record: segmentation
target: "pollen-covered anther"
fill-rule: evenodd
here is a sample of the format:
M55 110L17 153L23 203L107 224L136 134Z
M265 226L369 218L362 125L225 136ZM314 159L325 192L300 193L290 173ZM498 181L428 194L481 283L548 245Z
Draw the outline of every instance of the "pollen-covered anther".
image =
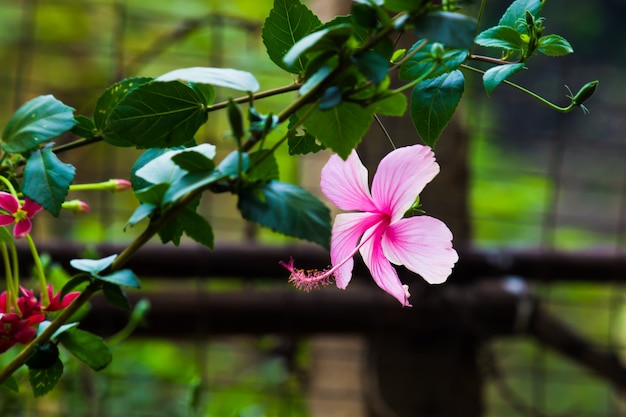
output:
M333 275L330 268L322 270L312 269L305 270L295 267L293 258L292 257L288 263L281 261L279 263L288 270L291 274L288 281L293 284L297 288L306 292L316 289L320 287L330 285L333 281Z

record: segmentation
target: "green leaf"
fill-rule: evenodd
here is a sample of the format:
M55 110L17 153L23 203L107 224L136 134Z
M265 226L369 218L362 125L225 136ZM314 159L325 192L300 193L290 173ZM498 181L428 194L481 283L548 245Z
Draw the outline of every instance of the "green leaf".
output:
M392 11L398 12L405 11L417 11L422 7L422 3L414 0L384 0L384 7Z
M64 284L61 290L61 296L63 297L79 286L90 281L90 277L85 274L80 274L74 277L73 277L68 281Z
M2 387L12 391L16 393L19 392L19 386L16 379L12 374L8 379L5 380L3 384L0 385L0 387Z
M542 53L549 56L561 56L569 54L574 52L572 47L570 43L564 38L556 34L552 34L540 37L538 43L538 50Z
M428 39L432 42L439 42L450 48L463 49L471 49L477 25L476 19L458 13L441 11L442 12L429 13L418 19L415 25L415 31L418 37Z
M174 154L171 158L172 161L182 169L189 172L203 172L212 171L215 167L213 160L207 156L206 151L204 154L193 150L186 150Z
M288 67L293 67L300 58L308 53L319 51L338 51L341 47L350 37L352 33L352 28L346 24L341 24L336 26L328 27L312 33L299 40L291 48L283 57L283 61Z
M58 358L49 368L41 369L29 369L29 380L35 397L39 397L46 394L54 388L61 377L63 373L63 364Z
M138 148L161 147L173 147L187 145L193 142L193 137L199 127L205 123L208 117L205 108L206 104L204 95L200 94L189 86L179 81L161 82L154 81L142 84L129 91L110 112L103 133L103 139L112 144L120 146L125 143L132 145Z
M400 117L404 115L406 111L408 104L407 98L404 94L400 93L396 93L387 96L371 104L368 108L372 113L384 115L389 116L393 116Z
M205 84L199 83L189 83L190 88L191 88L204 98L204 102L208 105L212 104L214 101L216 96L216 92L212 85Z
M154 184L151 182L147 181L140 177L136 175L137 171L151 161L157 158L170 150L171 149L159 148L153 148L147 150L140 155L133 165L131 169L130 178L133 190L137 191L147 187Z
M289 135L288 140L289 155L296 155L301 154L316 153L326 148L325 146L317 141L315 137L307 131L303 129L297 129ZM295 115L291 115L288 127L290 131L297 122L298 124L298 117Z
M241 110L238 104L232 100L228 100L227 111L229 121L231 128L231 133L233 137L238 148L240 148L241 140L243 138L245 131L244 132L243 118Z
M74 259L70 260L70 265L74 268L78 270L86 272L93 276L103 271L109 267L114 261L117 258L118 254L114 254L107 257L99 259Z
M297 186L277 181L271 181L259 188L247 191L239 195L238 207L242 215L246 219L260 224L280 233L308 240L319 244L326 248L329 248L330 236L330 211L321 201L307 191Z
M367 131L373 119L372 112L358 104L346 102L340 103L340 105L326 111L318 110L313 111L310 115L304 122L304 127L325 146L331 149L344 159L348 157L351 152L359 143Z
M135 288L140 288L140 282L137 276L129 269L125 269L116 271L108 275L104 275L94 274L94 278L113 284L117 285L130 287Z
M250 162L250 168L247 173L247 180L252 182L257 181L267 181L277 179L279 178L279 167L275 156L272 151L263 149L249 154Z
M56 217L59 213L75 175L75 169L72 165L61 162L52 151L52 144L48 144L41 149L36 150L31 153L26 163L24 173L23 192L28 197L39 204Z
M65 105L51 95L43 95L35 98L22 105L10 118L3 132L3 149L10 153L18 153L31 150L71 129L76 123L73 113L74 109Z
M154 207L160 207L164 202L164 197L167 192L170 188L170 183L159 183L157 184L150 185L135 192L135 197L143 204Z
M184 210L177 216L176 220L186 235L188 236L197 242L213 250L214 242L214 237L212 228L208 222L204 218L194 211L190 210Z
M170 185L162 198L162 203L165 204L175 202L185 195L200 188L216 182L225 178L225 174L216 169L210 172L198 172L187 174Z
M94 122L97 129L101 135L106 127L110 115L120 102L128 93L136 88L153 80L152 78L144 77L134 77L125 79L111 86L99 97L94 110ZM132 142L113 136L107 138L107 142L116 146L132 146Z
M155 81L160 82L181 81L198 84L205 84L233 89L240 91L250 92L254 92L258 91L260 87L258 81L251 73L239 70L227 68L196 67L177 69L157 77Z
M262 30L262 38L269 57L275 64L286 71L298 74L303 72L307 61L305 57L299 57L291 66L284 63L283 58L288 51L300 40L322 24L315 14L297 0L275 0L273 8L264 23Z
M66 332L59 336L60 343L77 358L96 371L104 369L111 361L112 357L108 347L102 338L86 331L75 328Z
M27 359L26 364L31 370L45 369L49 368L55 364L59 359L59 351L57 345L49 342L44 344L37 344Z
M238 178L240 171L245 173L248 169L250 164L250 159L248 154L244 152L234 151L226 156L220 163L217 168L219 172L232 178Z
M171 241L175 246L178 246L185 230L185 223L184 219L189 216L191 216L195 213L200 201L200 196L187 206L172 219L163 226L158 232L160 238L163 244L165 244Z
M441 76L431 80L426 80L417 84L413 90L411 101L411 118L418 132L426 144L431 147L434 147L443 130L452 117L463 93L464 89L464 78L462 73L458 70Z
M474 40L476 44L487 47L492 47L515 51L519 51L524 48L525 44L519 32L509 26L495 26L480 33Z
M306 131L303 135L293 135L288 137L289 155L302 155L310 153L316 153L327 148L322 144L317 142L316 138Z
M164 152L150 160L145 162L144 164L134 171L134 175L146 181L151 184L168 183L170 184L188 173L178 165L173 159L176 155L192 152L198 153L202 157L211 161L215 156L216 149L214 145L204 143L193 147L178 149L171 149ZM190 155L181 157L180 161L185 161L189 162L189 158L195 158L194 161L198 164L198 156ZM201 163L208 167L208 162L204 161Z
M96 133L96 128L93 120L87 117L80 115L75 116L76 123L70 131L74 134L86 138L92 138Z
M156 210L157 206L152 204L142 203L135 210L127 222L127 225L133 227L142 220L150 216Z
M486 92L490 95L496 87L500 84L507 78L511 75L516 73L522 70L526 66L522 63L518 63L514 64L511 64L495 66L486 71L483 76L483 81Z
M516 0L509 6L501 18L498 24L500 26L508 26L516 29L520 21L525 22L526 11L529 11L533 16L538 17L545 0Z
M130 304L126 294L119 285L112 284L105 281L102 288L103 290L103 294L108 302L112 305L124 311L130 311Z
M353 57L354 64L364 76L375 84L379 84L387 75L389 67L389 61L378 53L369 51L365 51Z

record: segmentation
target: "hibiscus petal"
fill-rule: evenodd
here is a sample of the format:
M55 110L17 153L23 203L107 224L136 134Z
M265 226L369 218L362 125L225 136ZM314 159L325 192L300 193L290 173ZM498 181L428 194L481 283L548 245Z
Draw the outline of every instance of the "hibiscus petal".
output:
M393 224L386 230L381 243L384 253L391 262L398 265L403 265L412 271L420 275L429 283L436 284L444 282L451 273L453 265L458 261L458 255L452 247L452 233L444 223L437 219L427 216L418 216L403 219Z
M13 235L14 233L14 237L18 239L23 237L30 233L32 226L30 219L26 218L25 218L16 223L15 225Z
M345 162L339 156L335 155L331 156L329 160L321 171L321 189L325 196L334 204L343 210L368 211L375 211L375 207L370 194L368 186L368 171L362 163L354 150Z
M6 192L0 192L0 208L1 208L11 213L15 213L19 207L19 203L17 199L11 194Z
M30 198L26 198L23 205L21 206L22 210L26 211L29 218L33 216L43 208L43 207L34 201L29 199Z
M382 226L373 232L373 236L365 243L361 249L361 254L365 263L370 271L374 280L379 287L400 301L405 306L411 306L408 300L409 295L407 290L402 284L395 269L386 258L380 243L381 235L385 230Z
M0 226L6 226L11 224L14 223L15 219L12 215L0 214Z
M413 204L421 191L439 172L439 166L435 161L434 154L430 148L422 145L415 145L398 148L391 152L382 159L374 176L372 184L372 196L379 211L390 215L392 223L400 219Z
M336 216L333 226L331 236L331 247L330 252L332 265L337 268L333 274L335 278L337 286L342 289L346 288L351 279L354 262L352 258L355 254L356 248L361 237L368 229L381 220L379 214L365 213L344 213Z

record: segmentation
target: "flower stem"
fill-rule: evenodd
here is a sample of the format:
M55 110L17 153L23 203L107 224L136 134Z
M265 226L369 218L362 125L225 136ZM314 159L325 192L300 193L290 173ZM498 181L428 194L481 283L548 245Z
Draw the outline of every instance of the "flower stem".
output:
M35 268L37 273L43 301L43 307L47 307L50 302L45 274L38 252L34 242L29 233L25 237L33 258L35 264Z
M15 285L13 275L11 269L10 259L6 245L3 241L0 245L0 251L5 265L6 287L7 298L6 303L6 313L11 313L11 307L17 310L17 292L15 292Z
M557 105L537 94L517 84L507 80L504 80L503 83L506 84L523 92L535 99L557 111L564 113L567 113L574 109L578 104L573 101L567 106L563 107ZM463 64L462 63L461 67L481 74L485 74L485 71Z
M10 193L17 199L18 197L15 189L9 180L3 176L0 176L0 181L2 181L6 186Z

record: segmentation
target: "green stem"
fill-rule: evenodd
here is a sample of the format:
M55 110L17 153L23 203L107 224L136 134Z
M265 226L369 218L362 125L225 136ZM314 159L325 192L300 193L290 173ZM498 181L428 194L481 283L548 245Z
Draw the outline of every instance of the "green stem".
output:
M575 108L577 105L573 100L568 106L562 107L557 105L551 102L539 95L519 85L505 79L502 83L506 84L523 92L544 104L559 112L565 113L569 112ZM464 64L462 64L461 67L481 74L483 74L486 72Z
M47 288L47 284L44 270L37 249L33 240L30 234L25 235L26 240L32 255L38 277L40 287L42 295L43 301L43 307L47 307L49 305L50 301Z
M0 181L2 181L6 186L10 193L17 199L17 194L15 189L9 180L4 177L5 176L0 176Z
M15 287L11 266L9 255L6 247L6 243L2 242L0 245L0 252L1 252L5 267L6 285L7 300L6 301L6 313L11 313L11 306L19 314L17 302L17 292L15 292Z

